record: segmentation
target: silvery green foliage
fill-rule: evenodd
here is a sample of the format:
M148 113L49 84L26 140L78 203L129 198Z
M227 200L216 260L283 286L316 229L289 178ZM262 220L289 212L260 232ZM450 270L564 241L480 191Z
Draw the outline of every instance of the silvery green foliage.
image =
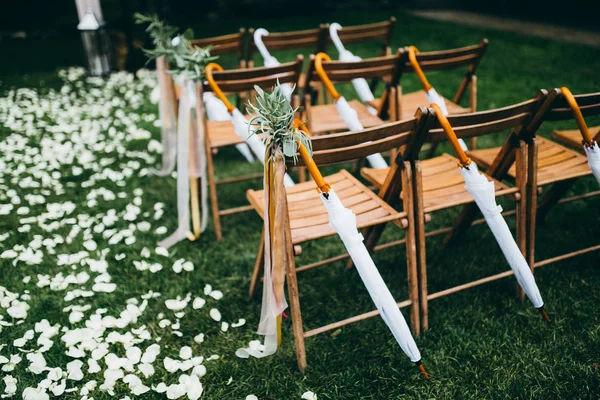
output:
M151 38L155 48L153 49L143 49L144 53L148 56L150 61L151 60L161 56L165 56L168 62L173 61L168 57L172 54L170 48L172 39L177 33L178 27L168 25L162 21L155 15L152 16L135 13L134 18L136 24L148 24L145 30Z
M178 28L167 25L155 16L146 16L139 14L135 14L136 23L142 24L147 23L149 24L146 30L151 37L155 45L155 49L143 49L149 60L164 56L170 67L169 73L187 79L194 80L198 80L202 79L206 65L219 57L210 55L210 47L202 48L192 45L191 40L193 40L193 32L190 28L182 34L176 35Z
M252 116L249 125L249 130L250 134L264 134L264 142L271 157L276 153L272 150L280 149L286 157L293 157L294 161L297 161L298 141L306 147L310 154L312 154L312 145L309 137L307 133L299 129L293 127L295 113L301 109L299 108L294 109L291 105L278 82L271 93L265 92L260 87L254 86L257 93L256 100L256 105L249 102L248 107L249 112Z

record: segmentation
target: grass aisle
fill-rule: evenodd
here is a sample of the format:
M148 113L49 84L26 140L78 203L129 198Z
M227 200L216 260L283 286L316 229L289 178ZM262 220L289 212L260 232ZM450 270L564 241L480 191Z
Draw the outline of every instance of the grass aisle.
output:
M536 278L553 322L547 326L529 303L521 303L514 297L514 279L508 279L430 302L430 331L416 339L432 381L425 382L399 348L382 321L376 318L306 340L309 367L304 375L297 372L290 321L284 320L284 344L277 354L263 360L237 358L234 352L254 339L260 310L260 295L248 300L247 291L262 222L253 212L223 218L224 241L215 244L212 225L196 243L184 241L165 254L155 244L176 228L175 179L148 176L147 169L160 162L156 105L149 100L156 83L152 73L115 74L107 81L83 78L81 68L53 73L55 59L44 65L14 56L15 64L2 67L0 102L0 395L15 392L14 398L94 398L169 398L243 399L252 393L260 399L297 399L310 390L320 399L473 398L595 398L600 396L600 291L599 254L595 253L536 270ZM484 36L491 41L478 73L480 110L532 98L537 89L568 85L574 93L599 90L600 51L544 40L429 21L400 15L393 43L396 47L414 43L421 51L475 44ZM304 324L308 329L374 308L357 274L338 263L299 275ZM483 225L471 229L463 243L446 249L438 238L427 241L430 292L508 268L490 233ZM538 259L597 243L600 220L599 199L558 206L538 229ZM401 246L375 254L374 259L396 298L406 298L405 252ZM236 151L221 151L216 158L216 168L221 178L249 168ZM304 245L300 264L343 250L338 239ZM246 205L245 189L259 186L258 181L219 188L223 206ZM440 93L450 95L459 83L459 74L431 74L431 82ZM385 19L388 14L348 12L340 22L347 25ZM264 24L273 31L309 27L323 21L302 19ZM451 223L458 209L436 215L431 228ZM595 180L586 178L572 189L578 194L596 187ZM498 136L479 141L482 148L502 143L504 137ZM17 49L0 46L2 54L20 54L32 42ZM374 55L374 50L349 45L357 55ZM238 20L223 22L221 29L231 31L242 23ZM416 79L408 78L403 91L419 90ZM544 125L541 135L548 136L553 127L575 126L568 124ZM281 62L294 58L293 51L276 54ZM56 53L68 53L70 47L56 43ZM356 98L349 86L340 91L347 98ZM399 231L390 229L385 233L390 239Z

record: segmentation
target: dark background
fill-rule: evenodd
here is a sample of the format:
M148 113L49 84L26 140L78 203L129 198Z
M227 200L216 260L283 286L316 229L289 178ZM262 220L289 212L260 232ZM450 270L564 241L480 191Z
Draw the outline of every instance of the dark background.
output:
M311 28L300 23L301 18L320 16L323 22L335 19L341 12L380 11L395 15L407 9L436 10L451 9L472 11L484 14L509 17L528 21L549 23L600 32L600 25L597 11L599 7L586 0L557 1L519 0L490 1L472 0L448 1L432 0L260 0L101 0L104 16L110 30L113 44L129 46L125 68L133 71L142 66L146 60L138 47L150 45L142 27L133 24L133 12L158 14L163 20L185 29L191 27L199 38L234 32L239 30L239 19L249 20L246 28L259 25L277 18L284 18L290 21L289 30ZM72 53L59 55L62 60L58 65L85 64L79 33L76 29L78 21L74 0L0 0L0 52L2 60L14 60L13 64L6 64L1 68L0 74L17 74L22 61L31 65L36 62L47 63L53 54L53 47L71 44ZM20 48L20 43L25 39L31 44L38 42L27 55Z

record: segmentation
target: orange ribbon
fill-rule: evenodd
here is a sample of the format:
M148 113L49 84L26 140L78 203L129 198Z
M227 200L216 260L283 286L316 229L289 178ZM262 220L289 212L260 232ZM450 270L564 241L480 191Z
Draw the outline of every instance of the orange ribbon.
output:
M299 152L311 176L315 182L320 192L325 193L329 193L331 186L325 181L316 164L309 153L305 146L301 142L297 141ZM297 119L295 119L293 124L294 128L300 128L309 135L310 134L304 123Z

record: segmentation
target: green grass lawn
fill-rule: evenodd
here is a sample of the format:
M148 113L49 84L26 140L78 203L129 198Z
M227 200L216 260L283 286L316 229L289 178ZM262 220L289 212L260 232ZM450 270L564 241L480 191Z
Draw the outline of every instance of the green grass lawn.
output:
M306 340L308 367L304 375L297 370L290 320L284 320L282 348L266 359L239 359L233 353L255 338L260 312L261 295L248 299L247 291L261 230L261 219L252 212L223 217L223 242L215 243L212 223L197 242L184 241L171 248L168 258L154 253L157 241L167 236L154 231L164 225L171 233L176 227L175 179L154 177L141 173L160 161L156 152L147 160L148 139L135 139L132 127L149 131L154 139L160 139L159 129L151 123L157 107L148 101L151 89L148 77L136 83L124 74L109 85L103 82L62 81L54 68L79 62L79 41L59 40L52 43L29 41L0 45L4 61L0 72L0 204L9 204L16 194L22 201L7 215L0 215L0 254L14 248L24 250L34 242L71 234L73 239L49 248L42 244L43 261L32 266L8 257L0 259L0 286L17 295L30 306L26 319L12 319L0 297L0 319L15 325L0 328L0 357L19 353L23 360L11 371L0 371L0 394L5 388L2 378L9 374L18 380L16 397L27 387L36 387L47 375L32 373L26 353L37 348L37 335L19 349L14 343L43 318L68 330L86 327L85 323L99 308L116 317L136 298L138 306L149 290L162 295L149 300L145 311L125 329L111 329L121 333L144 326L150 337L136 345L143 350L156 341L162 346L153 377L141 378L146 386L177 383L178 375L165 371L163 357L177 358L181 346L192 346L194 356L220 357L206 362L203 399L243 399L251 393L262 399L298 399L309 389L321 399L486 398L586 399L600 397L600 259L597 252L537 269L536 278L553 323L545 324L530 303L517 300L513 277L430 302L430 330L416 339L431 379L426 383L403 353L381 319L375 318ZM599 91L600 50L500 32L429 21L398 13L393 46L415 45L422 51L471 45L486 37L491 43L478 71L478 108L484 110L532 98L538 89L569 86L574 93ZM341 262L300 274L299 283L304 323L306 330L374 308L355 270L347 270ZM489 230L481 224L471 229L460 244L445 248L439 237L428 240L429 291L436 291L508 268ZM595 198L557 206L537 229L537 256L538 260L599 242L600 204ZM382 20L389 14L344 12L344 16L244 22L234 18L194 29L198 34L227 33L243 25L279 31L307 28L335 20L346 25ZM59 109L72 114L59 122L51 111L37 116L34 121L47 121L47 127L23 125L17 130L7 118L11 89L30 86L40 93L31 99L55 102L65 97ZM374 260L396 299L407 298L404 247L397 247L374 254ZM69 215L55 217L63 223L50 233L34 221L27 232L20 219L46 214L47 204L71 202L76 206ZM297 263L304 264L343 251L337 237L305 245ZM134 231L136 242L110 244L97 226L112 208L118 214L113 229ZM235 151L222 151L215 157L218 177L233 176L250 168ZM261 187L260 180L218 188L222 207L246 204L245 189ZM62 368L75 359L66 353L61 331L44 355L48 366ZM108 274L117 289L71 300L64 297L74 289L90 290L97 278ZM460 81L462 72L431 74L430 80L439 92L450 97ZM44 274L53 277L88 272L89 281L53 289L39 284ZM164 301L189 294L207 299L205 307L193 310L191 302L178 318ZM67 380L67 388L78 388L60 397L81 398L79 389L91 379L103 384L104 363L100 372L90 374L85 364L83 380ZM107 273L92 270L91 262L62 263L59 254L74 254L85 250L88 258L107 261ZM133 397L126 384L118 381L113 395L95 388L88 396L94 399ZM209 316L209 310L216 307L229 324L245 317L246 325L224 331ZM429 230L452 223L459 209L435 214ZM598 184L589 176L574 185L573 194L596 189ZM142 260L163 265L157 273L137 270L133 262ZM71 305L89 305L81 321L69 322ZM195 270L175 273L171 267L178 258L193 262ZM498 135L479 140L481 148L502 144L505 137ZM112 180L101 172L107 168L114 171L130 170L132 175ZM574 127L574 123L544 124L540 134L547 137L554 127ZM219 301L204 294L207 283L225 294ZM378 52L366 46L348 46L364 58ZM420 89L417 80L408 76L402 87L407 92ZM134 204L140 209L136 219L127 221L123 214ZM29 205L28 193L44 195L45 204ZM124 345L113 342L109 350L124 358ZM281 62L293 59L296 52L275 53ZM55 146L73 141L82 146L70 151ZM84 249L84 242L92 238L99 245L95 250ZM164 214L155 219L155 203L164 203ZM398 238L399 229L387 229L386 239ZM40 188L28 186L27 179L44 182ZM139 230L141 221L151 222L150 231ZM165 398L151 390L141 398ZM341 94L353 98L352 87L344 87ZM206 334L203 344L193 340L200 332ZM161 327L163 318L180 325ZM17 216L16 209L27 205L28 212ZM69 86L70 93L47 92ZM99 188L112 192L116 198L105 197ZM19 148L17 138L27 138L25 146ZM43 180L44 171L51 174L50 184ZM95 114L94 103L107 114ZM33 156L44 148L42 160ZM123 100L109 106L111 97ZM91 186L83 184L98 174ZM250 167L260 172L260 163Z

